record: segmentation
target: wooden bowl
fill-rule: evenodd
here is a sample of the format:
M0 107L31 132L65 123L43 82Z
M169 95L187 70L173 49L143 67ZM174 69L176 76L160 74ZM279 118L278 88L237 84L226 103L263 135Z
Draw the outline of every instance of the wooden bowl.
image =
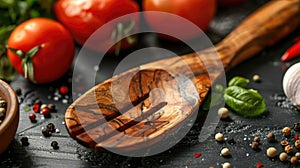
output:
M12 88L5 82L1 80L0 81L0 96L7 101L6 115L0 127L0 154L4 152L10 144L14 137L18 126L19 120L19 107L18 100L16 94Z

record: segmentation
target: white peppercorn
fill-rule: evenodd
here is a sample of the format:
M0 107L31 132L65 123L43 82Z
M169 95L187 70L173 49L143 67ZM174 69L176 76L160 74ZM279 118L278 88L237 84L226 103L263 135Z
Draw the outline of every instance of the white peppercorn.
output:
M47 107L47 105L46 104L42 104L40 108L41 109L43 109Z
M279 156L280 161L285 162L283 161L287 161L288 157L288 154L284 152L282 152Z
M287 127L284 127L282 130L283 135L286 137L290 136L291 134L291 128Z
M221 151L221 155L224 156L229 156L230 154L230 152L228 148L223 148Z
M277 149L274 147L270 147L266 150L268 151L266 152L268 157L272 158L276 156L277 154Z
M259 75L255 74L252 78L254 82L260 82L261 79Z
M218 110L218 114L221 119L225 119L228 118L229 114L229 112L227 108L223 107Z
M231 168L231 164L229 162L225 162L224 164L223 162L222 168Z
M215 140L219 142L220 142L224 141L224 137L222 133L217 133L215 136Z
M299 160L300 158L300 152L296 152L295 155Z

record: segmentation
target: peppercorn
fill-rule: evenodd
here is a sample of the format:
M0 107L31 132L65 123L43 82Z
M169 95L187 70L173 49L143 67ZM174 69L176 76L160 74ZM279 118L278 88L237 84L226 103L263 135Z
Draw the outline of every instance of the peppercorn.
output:
M289 142L286 140L282 140L281 139L280 144L283 148L287 146L288 144L289 146Z
M22 95L22 91L21 88L17 88L15 91L17 95L17 96L21 96Z
M230 144L234 144L235 142L232 136L230 136L227 138L227 142Z
M29 113L29 118L31 122L35 122L36 120L36 115L32 113L30 115Z
M229 112L227 108L223 107L218 110L218 114L221 119L225 119L229 116Z
M287 153L283 152L279 155L279 157L280 161L285 162L283 161L287 161L288 157Z
M48 128L50 132L54 133L56 131L55 126L53 123L49 123L46 127Z
M300 131L300 123L294 123L294 125L293 129L296 131Z
M229 162L225 162L224 164L223 162L222 168L231 168L231 164Z
M294 144L297 149L300 149L300 140L296 140Z
M41 113L46 117L49 117L50 115L50 109L48 107L44 107L46 108L43 108Z
M292 164L296 165L298 162L298 158L295 156L291 157L291 160L290 160Z
M40 108L42 109L46 107L49 107L45 104L42 104Z
M269 133L267 136L268 143L269 142L275 142L275 135L273 133Z
M42 129L42 134L46 137L50 137L51 136L51 132L50 132L49 128L46 127Z
M287 145L286 147L285 145L284 151L288 154L289 154L293 152L293 147L291 145Z
M219 142L222 142L224 139L224 137L222 133L217 133L215 136L215 140Z
M253 140L254 142L258 142L259 144L260 140L260 137L256 136L255 136Z
M28 138L26 137L22 137L21 140L22 146L28 146L29 145Z
M260 82L261 80L260 76L256 74L252 77L254 82Z
M228 148L223 148L221 151L221 155L226 157L230 155L230 152Z
M258 150L259 148L259 143L255 141L253 142L252 143L251 148L254 150Z
M283 135L286 137L290 136L291 134L291 129L288 127L284 127L282 130Z
M60 148L59 147L57 141L53 141L52 140L51 145L53 148L54 149L56 150Z
M32 108L35 113L38 113L40 109L40 104L36 103L37 104L34 104Z
M277 149L274 147L270 147L266 150L268 151L266 152L268 157L272 158L276 156L277 154Z
M52 111L54 111L56 107L55 106L54 104L48 104L48 108Z
M69 92L69 88L66 86L61 86L59 90L60 94L65 95Z
M299 160L300 158L300 152L296 152L295 155Z

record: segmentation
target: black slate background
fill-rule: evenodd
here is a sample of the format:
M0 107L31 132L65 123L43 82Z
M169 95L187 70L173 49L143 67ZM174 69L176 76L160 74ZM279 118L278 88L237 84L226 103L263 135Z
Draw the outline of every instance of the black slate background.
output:
M300 112L290 105L287 107L281 107L276 104L280 101L275 97L280 94L281 101L285 101L282 88L282 79L285 71L283 67L287 67L300 60L299 58L288 63L281 63L280 58L286 49L292 44L295 37L300 36L300 28L298 30L274 46L266 49L255 57L248 60L227 73L227 80L236 75L240 75L251 79L254 74L259 74L262 79L261 83L250 82L249 88L257 89L264 96L267 107L266 113L263 116L255 118L247 118L238 116L234 113L230 113L230 120L220 122L215 132L223 132L226 137L232 136L235 140L235 144L221 143L217 143L212 135L203 143L198 143L198 137L202 122L200 117L194 125L192 129L186 137L178 144L166 152L153 156L141 158L134 158L121 156L107 152L94 152L78 143L70 137L63 123L64 112L68 105L58 101L57 102L47 97L53 95L51 89L55 89L64 84L69 84L65 81L70 77L71 72L61 79L53 83L45 85L34 85L19 77L10 84L14 88L22 88L22 94L19 98L27 97L20 105L20 122L17 133L14 140L7 151L0 156L0 167L116 167L176 167L180 168L191 167L221 167L221 164L228 161L235 167L239 168L246 167L255 167L256 163L260 162L266 167L294 167L288 163L283 163L276 159L268 159L264 151L270 146L275 146L281 151L278 143L268 143L265 137L269 132L275 132L277 141L282 139L280 131L284 126L288 126L292 127L294 122L300 122ZM265 0L250 0L245 4L239 7L225 8L219 9L218 13L211 25L210 29L207 33L213 42L216 43L227 35L241 20L258 7L268 1ZM24 109L34 98L39 98L45 103L56 103L58 112L52 113L52 117L44 120L38 118L38 123L31 123L28 118L29 112L25 112ZM174 45L158 38L152 34L143 34L140 38L140 44L135 48L140 48L151 45L163 46L167 48L176 49L179 54L183 54L189 51L180 44ZM108 57L101 68L103 70L96 80L99 82L110 77L114 67L123 57ZM54 123L60 130L60 134L55 134L48 138L44 138L41 133L41 127L45 126L50 122ZM251 142L254 135L258 135L262 138L261 151L253 151L250 147ZM231 152L231 157L225 158L219 155L220 151L224 147L228 147ZM28 137L30 145L26 147L21 146L20 139L24 136ZM55 139L59 144L60 150L53 150L49 144ZM194 158L194 154L200 152L202 155L198 158ZM69 104L73 100L69 97Z

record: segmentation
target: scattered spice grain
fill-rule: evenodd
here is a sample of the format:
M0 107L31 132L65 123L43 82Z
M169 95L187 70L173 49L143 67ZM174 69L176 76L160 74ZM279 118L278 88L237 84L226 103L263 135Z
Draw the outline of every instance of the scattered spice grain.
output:
M256 74L252 77L252 78L254 82L260 82L261 80L260 76Z
M291 129L288 127L284 127L282 130L283 135L286 137L290 136L291 134Z
M224 164L223 162L222 168L231 168L231 164L229 162L225 162Z
M51 136L51 132L50 132L49 128L46 127L42 129L42 134L46 137L50 137Z
M201 155L201 153L195 153L194 156L194 158L199 158Z
M262 163L258 162L257 164L256 162L256 167L258 168L262 168L264 165Z
M222 133L219 133L215 134L215 140L219 142L223 142L224 141L224 137Z
M299 160L300 158L300 152L296 152L295 155Z
M293 152L293 147L291 145L287 145L286 147L285 145L284 151L288 154L289 154Z
M218 114L221 119L225 119L228 118L229 114L229 112L227 108L225 107L223 107L218 110Z
M266 150L268 151L266 152L268 157L272 158L277 156L277 149L274 147L270 147Z
M258 142L259 144L260 140L260 137L256 136L255 136L253 140L253 142Z
M22 137L21 140L22 146L28 146L29 145L28 138L26 137Z
M279 156L280 161L284 162L287 161L288 158L288 154L284 152L282 152Z
M31 122L35 122L36 120L36 115L34 113L30 113L32 114L29 114L29 118Z
M230 152L228 148L223 148L221 151L221 155L226 157L230 155Z
M254 150L258 150L259 148L259 143L255 141L253 143L252 141L251 148Z
M57 141L52 141L51 144L51 146L54 147L52 148L56 150L59 149L58 142Z
M291 158L290 162L295 165L298 164L298 158L295 156L291 157Z
M50 132L54 133L56 130L55 125L52 123L48 123L50 124L46 124L48 125L46 126Z
M275 142L275 137L274 133L269 133L267 136L267 138L268 142L272 142L270 143Z
M282 140L281 139L280 144L283 148L287 146L288 144L289 146L289 142L286 140Z
M297 149L300 149L300 140L298 140L300 139L296 140L294 144Z

